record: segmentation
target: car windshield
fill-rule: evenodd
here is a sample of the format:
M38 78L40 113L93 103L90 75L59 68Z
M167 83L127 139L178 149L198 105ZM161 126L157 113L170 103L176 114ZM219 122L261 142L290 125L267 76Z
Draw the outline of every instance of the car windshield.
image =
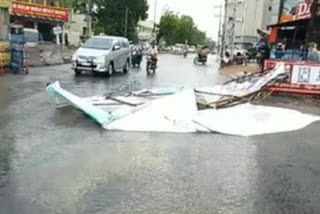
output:
M111 49L112 45L112 41L113 41L112 39L104 38L92 38L88 40L83 46L85 48L100 49L107 50Z

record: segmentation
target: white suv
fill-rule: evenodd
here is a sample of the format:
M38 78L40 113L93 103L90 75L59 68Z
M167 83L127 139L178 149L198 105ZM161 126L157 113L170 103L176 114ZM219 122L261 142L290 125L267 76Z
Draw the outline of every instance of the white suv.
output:
M130 63L131 53L129 41L125 38L121 37L105 36L94 36L85 42L85 44L78 49L75 53L72 58L72 67L76 74L78 75L82 73L82 71L91 71L96 74L97 73L101 73L103 72L110 76L117 71L128 72L130 67Z

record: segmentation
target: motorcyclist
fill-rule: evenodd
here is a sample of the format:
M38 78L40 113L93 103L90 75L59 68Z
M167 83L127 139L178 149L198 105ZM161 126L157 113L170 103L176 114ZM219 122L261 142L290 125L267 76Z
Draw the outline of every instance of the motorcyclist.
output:
M158 60L158 49L156 45L156 43L154 40L151 44L151 46L149 50L148 49L148 54L151 58L153 61L157 62Z
M208 47L206 46L204 46L199 49L198 50L198 56L200 61L206 60L207 59L208 51Z
M183 47L183 51L182 49L183 52L183 55L186 57L188 53L188 46L187 41Z
M138 65L139 67L142 60L143 53L142 48L140 45L137 45L133 47L132 50L132 57L131 55L132 59L131 57L132 61L132 64L133 66Z

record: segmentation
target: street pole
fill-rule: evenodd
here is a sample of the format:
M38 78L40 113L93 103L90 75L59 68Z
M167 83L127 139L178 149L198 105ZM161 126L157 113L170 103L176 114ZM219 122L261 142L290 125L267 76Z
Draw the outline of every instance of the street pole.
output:
M233 59L234 55L234 50L235 46L234 48L235 42L235 31L237 19L236 15L237 13L237 6L236 2L233 2L233 19L231 33L232 33L231 36L231 52L230 50L231 59Z
M157 11L157 0L155 0L154 13L154 30L153 28L154 32L156 32L156 25Z
M221 3L220 7L219 20L219 24L218 39L218 43L219 53L221 50L221 45L222 37L221 39L222 35L222 26L223 28L222 19L223 19L222 14L222 9L223 7Z
M91 9L91 0L87 0L87 37L90 38L92 34L92 24Z
M128 31L128 9L129 11L128 7L126 7L125 12L125 26L124 33L124 37L127 37Z
M222 65L223 57L224 59L225 45L226 41L225 40L227 24L227 19L228 13L227 15L228 7L228 2L229 4L228 0L225 0L224 11L224 16L222 32L221 46L220 57L221 62L220 65Z
M280 1L280 2L278 19L278 23L280 23L282 15L283 14L285 1L283 0Z

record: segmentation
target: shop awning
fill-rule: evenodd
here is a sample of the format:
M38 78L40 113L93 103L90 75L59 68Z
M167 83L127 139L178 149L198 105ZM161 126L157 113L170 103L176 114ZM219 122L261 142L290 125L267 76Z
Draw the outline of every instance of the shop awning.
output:
M276 24L272 25L269 25L268 28L281 27L287 27L291 26L304 25L309 22L310 19L303 19L301 20L297 20L286 22Z
M60 20L58 20L51 18L42 18L37 16L27 15L16 14L12 12L11 15L11 17L15 18L19 20L22 20L27 18L28 20L40 22L47 23L52 23L63 24L64 22Z

